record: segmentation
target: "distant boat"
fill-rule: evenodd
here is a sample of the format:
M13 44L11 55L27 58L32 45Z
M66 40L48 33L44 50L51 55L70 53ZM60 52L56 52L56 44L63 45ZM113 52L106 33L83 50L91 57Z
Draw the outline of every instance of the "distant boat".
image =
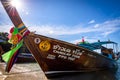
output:
M0 36L0 61L2 61L2 57L1 57L3 53L9 51L11 46L12 45L8 43L4 37Z
M25 63L28 62L26 63L31 62L36 62L34 58L25 45L24 45L20 48L19 52L16 62L17 63ZM11 46L11 45L7 40L5 37L1 36L0 37L0 47L1 45L0 52L1 53L0 56L2 61L3 61L1 55L5 53L6 52L10 50ZM2 51L1 52L1 50L2 50ZM3 52L4 52L4 53L3 53Z
M30 52L25 45L24 43L23 46L20 48L19 53L17 58L16 63L27 63L36 62L33 56Z
M11 44L7 42L5 38L1 36L0 37L0 46L1 46L3 51L6 52L10 50Z
M36 62L32 54L27 50L26 46L22 46L20 49L16 62L17 63L25 63L32 62ZM0 39L0 45L2 49L2 50L1 52L1 48L0 51L1 54L0 55L1 59L2 58L1 55L5 53L6 52L10 50L11 46L12 45L5 40ZM3 50L4 53L1 53ZM0 60L4 61L2 59Z
M30 53L19 53L19 55L18 55L16 63L29 63L36 62L32 54Z
M4 40L0 39L0 43L4 42Z
M110 58L106 56L101 54L98 52L94 51L95 47L97 49L106 49L107 51L107 48L103 46L100 45L110 43L117 44L114 42L110 42L112 41L106 42L97 42L93 44L87 44L77 45L73 44L63 41L59 40L44 36L32 33L28 33L30 34L24 36L24 33L28 30L22 21L15 7L11 6L8 0L1 0L2 3L10 18L14 25L19 29L20 29L19 32L22 36L23 35L24 42L28 48L29 50L33 55L35 59L38 63L47 77L48 74L57 74L82 72L88 72L92 71L108 69L109 70L117 70L118 66L115 58ZM118 54L118 53L119 52L115 53ZM11 8L13 9L10 9Z

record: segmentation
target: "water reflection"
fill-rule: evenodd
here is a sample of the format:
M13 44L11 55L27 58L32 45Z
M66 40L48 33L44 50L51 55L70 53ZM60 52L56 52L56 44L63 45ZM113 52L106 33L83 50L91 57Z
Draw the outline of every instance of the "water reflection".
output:
M95 72L83 73L81 73L77 74L79 73L75 74L63 75L55 77L52 77L51 79L51 76L49 80L119 80L116 75L117 74L112 72L106 71L97 71Z

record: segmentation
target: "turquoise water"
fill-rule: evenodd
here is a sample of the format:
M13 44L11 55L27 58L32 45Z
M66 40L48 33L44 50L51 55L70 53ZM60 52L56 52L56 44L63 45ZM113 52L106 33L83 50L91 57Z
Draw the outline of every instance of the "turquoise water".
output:
M118 65L119 67L116 75L117 79L120 80L120 60L119 58Z

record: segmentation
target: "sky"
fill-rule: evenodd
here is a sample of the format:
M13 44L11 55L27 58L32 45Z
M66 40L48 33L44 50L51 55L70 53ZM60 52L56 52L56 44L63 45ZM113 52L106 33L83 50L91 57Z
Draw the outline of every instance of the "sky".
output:
M120 46L120 38L119 40L120 34L120 4L119 6L120 0L19 0L19 3L22 3L18 6L16 6L19 13L23 21L30 31L36 31L36 33L57 39L65 41L72 43L76 43L82 40L81 39L83 36L85 40L89 42L94 42L99 41L97 40L104 41L109 40L117 42ZM0 32L9 32L9 30L13 25L2 6L0 2Z

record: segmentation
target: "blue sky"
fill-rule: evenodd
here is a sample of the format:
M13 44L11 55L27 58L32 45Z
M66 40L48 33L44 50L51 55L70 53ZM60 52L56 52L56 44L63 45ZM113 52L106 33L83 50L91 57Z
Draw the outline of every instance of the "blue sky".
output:
M75 43L80 42L83 35L86 41L93 42L98 40L98 39L102 41L110 39L111 40L116 42L120 44L120 38L119 40L120 34L120 4L119 6L120 0L19 0L21 3L21 7L17 7L17 9L24 22L28 28L32 31L36 31L37 34L41 34L47 36L62 40L69 42ZM0 3L0 31L8 32L9 30L13 25L10 20Z

